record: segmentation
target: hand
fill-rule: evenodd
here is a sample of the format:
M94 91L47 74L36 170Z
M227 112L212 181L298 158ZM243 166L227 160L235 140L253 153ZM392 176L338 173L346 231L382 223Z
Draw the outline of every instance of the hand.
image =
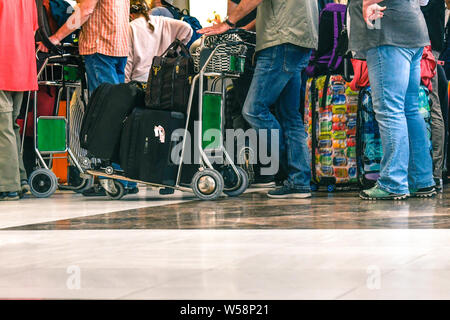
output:
M221 22L223 23L216 24L210 27L208 27L198 30L198 33L203 34L207 36L221 34L231 29L231 28L227 23Z
M363 17L366 23L369 27L370 28L374 28L372 21L383 18L386 7L382 7L377 4L373 3L375 1L368 1L364 0L363 7Z
M49 41L56 46L59 45L60 45L60 41L57 39L55 35L54 35L50 37L49 36ZM47 47L41 42L38 42L38 50L42 52L47 52L49 51Z

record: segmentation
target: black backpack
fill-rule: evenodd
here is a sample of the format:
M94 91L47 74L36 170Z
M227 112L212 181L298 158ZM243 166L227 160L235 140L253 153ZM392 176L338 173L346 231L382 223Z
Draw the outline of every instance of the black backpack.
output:
M148 80L145 103L148 108L181 112L186 112L192 80L194 75L194 64L187 48L181 41L176 39L162 55L154 57Z
M186 46L190 48L191 44L201 37L201 35L197 31L203 28L202 27L202 26L198 20L198 19L190 15L190 13L187 9L181 10L178 8L170 4L163 0L162 2L164 5L171 13L176 20L181 20L189 24L193 30L193 34L190 40Z

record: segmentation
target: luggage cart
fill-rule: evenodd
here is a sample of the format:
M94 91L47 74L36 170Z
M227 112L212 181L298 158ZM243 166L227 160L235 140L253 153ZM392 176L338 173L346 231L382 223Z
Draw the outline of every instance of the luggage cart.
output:
M77 48L66 44L65 49L67 53L49 54L40 57L43 61L42 65L38 71L38 85L43 86L52 86L57 87L56 110L52 116L38 116L37 91L33 93L33 130L34 150L37 157L36 162L36 169L29 175L29 183L32 194L39 198L45 198L51 196L58 188L80 192L93 186L93 177L84 174L84 170L80 165L78 160L86 154L79 146L78 134L72 131L79 130L84 112L84 104L82 100L86 97L81 81L74 76L74 71L78 69L82 61L79 55L70 51L76 52ZM59 184L58 180L52 169L53 159L67 159L80 173L80 180L78 185L71 185ZM60 103L64 90L66 95L66 116L58 116ZM30 108L30 92L26 109L26 116ZM22 144L21 148L22 152L26 130L23 130ZM27 115L24 121L24 128L27 128ZM62 156L57 154L68 154Z
M56 46L48 39L52 33L43 0L36 0L37 15L39 28L36 32L36 40L42 42L49 50L48 54L36 52L36 57L38 61L38 85L59 87L56 103L56 109L53 116L37 117L37 92L34 92L33 115L33 126L34 150L37 157L36 161L37 167L29 176L29 183L32 194L40 198L50 197L58 188L80 192L93 186L93 179L90 175L86 175L78 160L85 155L85 151L80 148L77 131L80 128L84 112L86 97L83 83L85 83L85 73L81 76L83 80L77 79L75 68L84 67L81 56L78 54L78 46L68 43ZM78 185L60 185L56 176L51 169L55 158L67 158L72 165L79 171L80 179ZM59 104L64 90L66 90L66 117L57 116L59 112ZM25 137L26 131L31 92L29 92L24 122L23 138ZM68 152L66 157L56 157L55 154ZM21 154L23 155L24 138L22 139ZM69 103L73 91L73 103Z
M193 192L200 200L215 200L224 193L232 197L238 196L245 192L249 184L249 179L247 173L243 168L236 166L224 146L223 139L225 98L226 94L226 80L237 77L244 72L245 56L248 44L239 35L243 30L234 30L222 35L202 37L200 45L192 55L195 69L197 73L193 78L190 91L184 134L181 152L181 159L178 169L175 185L171 186L136 180L127 178L125 173L115 169L111 166L99 166L87 170L88 174L107 179L101 179L100 182L105 189L107 196L111 199L120 200L127 192L120 180L135 182L158 188L178 190L188 192ZM198 83L198 126L196 127L198 139L195 146L200 154L200 162L198 170L192 177L190 184L182 182L183 161L185 156L187 135L192 118L193 102L197 85ZM208 142L204 140L204 135L210 128L220 132L220 139ZM81 162L83 166L91 167L89 160ZM220 90L216 90L216 86L221 81ZM207 78L211 81L211 86L208 86Z

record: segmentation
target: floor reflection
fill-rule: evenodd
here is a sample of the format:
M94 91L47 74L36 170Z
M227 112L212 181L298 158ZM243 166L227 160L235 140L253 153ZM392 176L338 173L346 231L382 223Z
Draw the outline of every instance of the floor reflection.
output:
M450 228L449 191L433 199L411 199L404 201L386 201L370 202L360 200L354 192L328 194L324 193L316 193L312 199L285 200L278 200L268 199L264 192L252 192L237 198L224 198L218 201L210 202L195 201L164 206L135 209L53 222L16 227L8 230L67 230L90 229L377 229L390 228L411 229L434 228Z

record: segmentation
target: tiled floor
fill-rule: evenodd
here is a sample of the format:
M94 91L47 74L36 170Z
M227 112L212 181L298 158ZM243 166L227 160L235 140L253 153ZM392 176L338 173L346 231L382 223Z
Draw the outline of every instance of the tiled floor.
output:
M353 193L318 194L311 200L284 201L267 199L262 191L249 193L238 199L224 198L216 202L197 202L187 194L178 194L166 199L144 189L140 194L116 202L98 198L86 198L70 193L59 193L49 199L26 199L20 202L0 204L0 298L77 298L132 299L409 299L450 299L450 226L449 191L435 199L377 203L360 201Z

